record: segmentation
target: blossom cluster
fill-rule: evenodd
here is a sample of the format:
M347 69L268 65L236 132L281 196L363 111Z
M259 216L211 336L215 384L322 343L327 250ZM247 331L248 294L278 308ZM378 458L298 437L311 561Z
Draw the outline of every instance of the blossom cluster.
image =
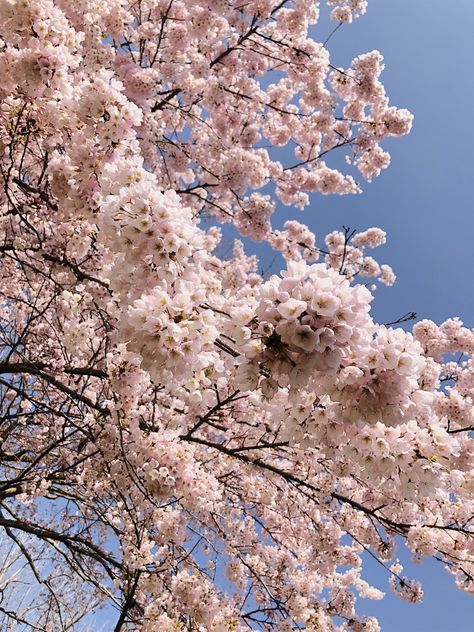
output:
M233 322L240 321L242 327L239 332L240 337L249 339L242 349L242 353L249 362L241 366L247 376L250 372L258 379L262 364L276 376L281 386L289 383L295 386L306 382L312 373L318 371L336 372L344 359L357 352L364 340L370 333L373 326L369 314L370 292L362 286L352 286L335 271L322 264L307 265L305 261L289 262L288 267L281 277L274 275L260 287L256 297L255 316L250 312L236 311L232 312ZM247 326L255 318L257 322L256 331L260 338L252 338L252 329Z

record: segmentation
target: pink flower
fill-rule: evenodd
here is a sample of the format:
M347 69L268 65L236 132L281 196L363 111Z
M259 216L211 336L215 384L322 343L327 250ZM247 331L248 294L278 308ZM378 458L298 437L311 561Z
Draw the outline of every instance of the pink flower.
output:
M288 298L285 302L281 303L277 306L277 310L281 316L289 320L295 320L306 310L307 306L306 302L297 300L292 298Z

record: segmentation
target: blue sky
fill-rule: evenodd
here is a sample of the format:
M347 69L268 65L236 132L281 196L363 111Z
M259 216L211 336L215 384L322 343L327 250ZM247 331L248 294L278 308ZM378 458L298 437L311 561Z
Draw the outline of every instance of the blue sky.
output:
M388 232L388 245L375 251L374 256L393 266L398 278L397 284L389 290L380 289L373 307L375 316L381 323L412 310L437 322L457 314L470 326L474 326L473 237L474 131L469 117L474 99L474 81L470 67L474 54L474 1L468 0L371 0L366 15L339 30L329 44L333 65L347 66L354 55L377 49L384 55L386 68L382 77L392 104L410 109L415 115L413 130L409 136L384 143L392 156L392 165L371 183L363 185L364 193L354 196L314 196L311 205L301 216L297 210L290 214L304 221L321 237L343 224L362 229L376 224ZM314 30L315 39L324 39L328 30L327 20L321 20Z
M362 195L346 197L314 197L311 206L301 215L295 211L291 216L307 223L321 239L330 230L346 225L360 229L375 225L387 230L388 244L374 252L376 258L393 266L398 278L394 288L377 290L372 312L379 322L389 321L413 309L420 318L430 318L438 322L457 314L470 327L474 326L473 238L474 130L469 118L474 98L474 82L471 66L474 56L474 0L369 0L368 13L351 25L342 27L330 42L331 62L346 67L353 56L376 48L384 54L386 67L382 77L392 104L410 109L416 117L410 136L384 144L392 155L392 165L370 184L365 184ZM436 561L425 561L420 567L410 564L410 555L400 551L406 574L423 581L425 591L424 604L417 606L406 603L390 595L386 573L368 559L364 577L389 592L382 602L361 602L359 612L377 615L385 632L474 632L474 597L457 590L452 577ZM322 41L327 33L327 21L321 21L314 31L314 38ZM279 217L286 219L289 213L286 209Z

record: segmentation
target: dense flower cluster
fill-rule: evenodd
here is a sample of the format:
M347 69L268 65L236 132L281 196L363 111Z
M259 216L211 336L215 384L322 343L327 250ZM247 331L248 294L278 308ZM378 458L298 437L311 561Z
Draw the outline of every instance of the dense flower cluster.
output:
M315 372L335 373L348 357L356 356L374 328L368 313L372 297L367 289L360 285L351 286L349 281L324 264L307 265L304 261L288 263L288 269L280 276L274 275L260 287L255 297L255 316L247 309L234 310L231 314L233 323L240 322L242 326L238 333L240 338L249 338L240 351L251 362L240 365L246 375L253 374L257 382L262 367L267 368L277 377L281 387L288 383L295 386L305 384ZM256 324L255 329L260 338L252 338L252 329L244 326L253 320Z

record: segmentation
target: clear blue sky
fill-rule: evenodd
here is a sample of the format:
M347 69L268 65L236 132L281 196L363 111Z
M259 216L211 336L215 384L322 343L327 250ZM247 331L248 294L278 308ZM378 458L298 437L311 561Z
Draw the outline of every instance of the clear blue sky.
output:
M355 55L378 48L384 56L386 66L382 78L393 105L408 108L416 116L410 136L389 141L384 145L392 154L392 165L371 183L363 183L364 193L354 196L313 196L311 206L303 213L286 209L279 216L283 222L290 212L295 219L304 220L320 238L342 224L361 229L374 225L382 227L388 234L388 245L374 251L374 257L392 265L398 277L397 285L387 290L380 289L373 307L375 315L381 323L412 310L437 322L457 314L470 326L474 326L473 239L474 131L471 121L471 111L474 98L474 81L471 66L474 55L474 0L370 0L367 14L350 25L343 26L330 41L331 62L345 67ZM328 22L322 19L314 30L314 39L323 40L328 33Z
M331 60L334 65L347 66L353 56L376 48L384 54L386 67L382 77L392 104L410 109L416 117L410 136L384 144L392 155L392 165L370 184L365 184L363 194L349 197L314 196L311 206L301 215L298 211L291 212L292 217L307 222L321 239L330 230L346 225L360 229L375 225L387 230L388 244L374 252L376 258L393 266L398 278L394 288L377 290L372 312L380 323L391 320L411 310L416 311L420 318L430 318L438 322L457 314L469 326L474 327L473 237L474 131L471 119L474 90L472 63L474 56L474 0L369 0L368 13L351 25L342 27L330 42ZM410 555L400 552L406 573L423 581L425 592L424 603L418 606L407 604L390 594L385 572L368 560L364 577L389 593L382 602L361 601L359 611L377 615L385 632L474 632L474 597L457 590L451 577L438 562L428 561L419 566L410 565ZM327 22L322 20L314 31L314 39L323 40L328 32ZM288 218L289 208L277 214L281 222Z

